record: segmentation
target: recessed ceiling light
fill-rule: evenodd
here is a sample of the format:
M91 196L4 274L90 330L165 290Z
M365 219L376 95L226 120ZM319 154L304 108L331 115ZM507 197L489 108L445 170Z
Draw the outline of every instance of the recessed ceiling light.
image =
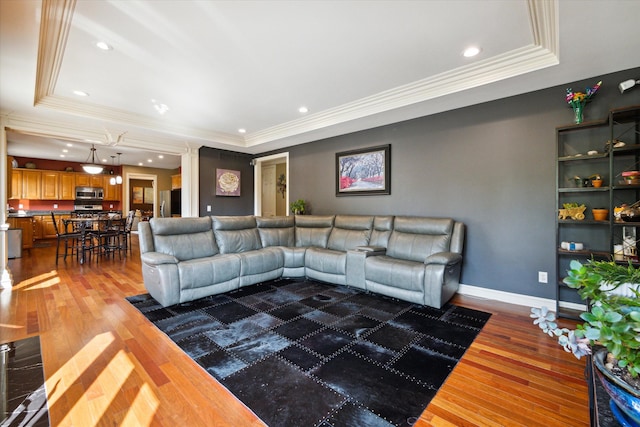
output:
M309 111L307 107L303 106L302 106L297 110L301 113L303 113L303 114L308 112Z
M67 143L66 146L69 147L73 147L73 144L71 143Z
M68 149L63 149L62 151L63 153L67 153L68 151Z
M477 55L480 53L481 49L477 47L474 46L466 48L463 52L463 56L466 57L472 57Z
M74 94L78 96L85 97L89 96L90 95L86 92L79 90L74 90L73 93Z
M64 154L60 154L60 157L63 158L66 156Z
M147 161L148 163L152 163L154 161L152 159L148 159Z
M241 128L237 130L239 131L238 132L243 134L246 133L246 129L242 128Z
M144 163L140 162L139 161L138 166L143 166L143 164Z
M100 41L96 43L96 45L99 49L107 51L114 49L110 45L103 41Z
M163 159L164 157L164 156L160 154L159 156L158 154L158 158Z

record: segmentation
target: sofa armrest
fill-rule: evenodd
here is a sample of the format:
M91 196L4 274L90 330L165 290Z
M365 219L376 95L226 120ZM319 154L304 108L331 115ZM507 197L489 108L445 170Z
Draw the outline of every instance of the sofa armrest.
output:
M157 252L149 252L141 254L141 260L142 262L152 266L155 266L163 264L177 264L179 261L175 256Z
M368 254L365 256L385 255L386 251L386 248L379 246L359 246L354 249L359 252L365 252Z
M457 253L449 252L441 252L430 255L426 258L424 262L427 265L431 264L446 265L453 265L458 263L462 261L462 255Z

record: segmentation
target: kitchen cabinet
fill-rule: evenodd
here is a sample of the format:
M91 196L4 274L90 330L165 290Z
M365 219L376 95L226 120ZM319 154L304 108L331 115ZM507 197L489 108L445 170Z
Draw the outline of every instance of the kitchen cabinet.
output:
M118 184L112 185L109 183L110 177L105 177L104 192L104 201L119 201L121 198L122 188L122 184Z
M41 200L59 200L59 190L60 176L59 172L55 171L41 171Z
M20 198L25 199L36 200L41 199L41 179L42 175L41 171L37 170L33 170L23 169L22 172L22 190Z
M20 199L22 195L22 170L14 169L11 174L12 176L9 197L9 199Z
M56 230L53 220L50 214L45 215L34 215L34 237L36 240L43 239L52 239L57 237ZM71 218L71 214L56 214L55 219L58 230L63 230L64 226L63 220Z
M70 172L61 172L59 182L59 200L75 200L76 173Z
M33 247L34 237L34 219L31 217L8 217L8 223L10 228L18 228L22 229L22 249L29 249Z
M179 175L172 175L171 178L171 189L173 190L177 189L181 189L181 174L177 174Z
M105 175L101 174L94 175L81 173L76 175L76 186L91 187L99 187L104 188L104 179Z

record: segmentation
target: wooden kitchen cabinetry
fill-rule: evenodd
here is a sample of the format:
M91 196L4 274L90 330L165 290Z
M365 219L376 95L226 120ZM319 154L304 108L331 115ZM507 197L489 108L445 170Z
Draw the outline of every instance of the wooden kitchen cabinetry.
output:
M76 174L76 186L89 187L105 187L104 182L105 184L104 178L105 176L101 174L94 175L86 174ZM108 179L107 182L108 184Z
M41 198L41 183L42 175L41 171L37 170L30 170L26 169L22 171L22 189L20 198L25 199L31 199L36 200Z
M109 176L105 177L104 190L104 201L118 201L121 199L122 189L122 185L120 184L111 185L109 182L110 178Z
M11 175L12 176L10 190L9 195L9 199L20 199L22 195L22 170L18 170L14 169Z
M49 213L48 215L34 215L34 237L36 240L41 239L52 239L57 237L52 217ZM63 220L68 219L72 216L69 214L56 214L55 216L56 224L59 230L63 230L64 226Z
M59 200L75 200L76 173L70 172L60 172L59 187Z
M172 190L177 189L181 189L181 174L177 174L179 175L172 175L171 178L171 186Z
M59 172L55 171L41 171L41 200L59 200L59 196L60 176Z
M18 228L22 229L22 249L29 249L33 247L34 237L34 219L31 217L8 217L8 223L10 228Z

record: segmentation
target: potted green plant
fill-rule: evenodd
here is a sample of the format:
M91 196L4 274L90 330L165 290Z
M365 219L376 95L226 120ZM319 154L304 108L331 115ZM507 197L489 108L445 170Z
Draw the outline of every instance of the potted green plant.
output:
M290 204L290 208L291 212L295 215L301 215L305 213L306 208L306 204L305 200L301 199L298 199Z
M532 308L531 315L537 325L548 335L558 337L559 343L566 351L574 354L577 358L591 354L594 346L605 347L593 354L593 359L603 385L622 412L636 423L640 423L640 343L640 269L636 269L632 264L621 265L611 261L597 261L592 259L583 264L573 259L568 275L563 281L568 286L577 290L581 298L587 302L587 310L579 315L584 323L578 324L575 330L558 327L554 313L545 308ZM617 291L622 288L627 289L626 293Z

